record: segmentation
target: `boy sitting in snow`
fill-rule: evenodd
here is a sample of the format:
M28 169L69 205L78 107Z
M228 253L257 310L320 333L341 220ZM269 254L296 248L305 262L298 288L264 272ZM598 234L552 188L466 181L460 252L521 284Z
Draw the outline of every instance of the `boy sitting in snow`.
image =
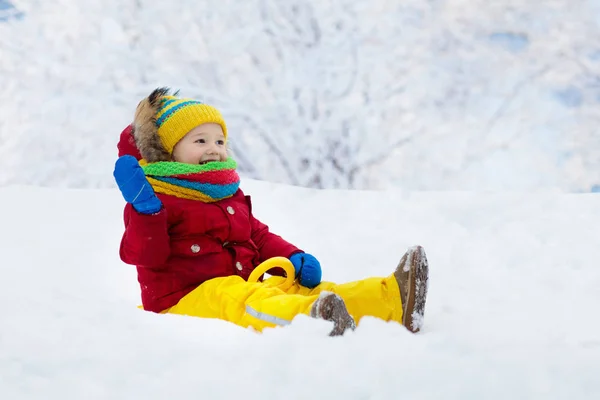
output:
M150 311L222 319L260 331L265 328L289 324L296 315L304 314L334 322L331 335L341 335L348 329L353 329L363 316L368 315L399 322L413 332L419 331L422 323L427 290L428 268L425 252L419 246L409 249L402 258L394 273L384 278L371 278L340 285L321 281L321 267L319 261L273 233L252 215L250 198L241 191L235 162L227 153L227 127L221 114L216 108L198 101L170 95L167 88L158 88L140 102L136 110L133 124L122 133L119 145L120 156L115 165L114 177L127 203L124 212L125 229L120 248L121 259L128 264L136 265L144 310ZM255 277L266 271L254 271L259 264L273 259L277 267L269 272L274 276L264 281Z

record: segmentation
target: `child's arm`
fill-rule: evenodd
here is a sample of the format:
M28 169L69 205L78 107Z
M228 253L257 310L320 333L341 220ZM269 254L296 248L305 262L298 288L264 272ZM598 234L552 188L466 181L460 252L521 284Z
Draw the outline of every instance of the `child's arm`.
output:
M251 215L252 233L252 239L259 249L261 262L270 258L280 256L288 258L294 254L302 251L276 234L270 232L268 226L263 223Z
M250 196L245 196L249 209L251 228L252 226L251 238L258 248L261 262L270 258L280 256L288 258L296 253L303 252L300 249L288 242L281 237L275 234L270 232L268 226L257 219L253 216Z
M120 256L125 263L148 267L161 267L166 261L170 252L170 243L168 233L167 212L158 198L135 157L128 155L119 157L115 164L114 176L117 184L124 198L127 202L124 215L125 229L120 248Z
M128 264L146 267L160 267L164 265L170 254L170 242L168 233L167 214L165 208L155 214L148 215L137 212L131 204L127 204L124 212L125 232L121 241L120 250L120 256L123 262Z
M246 195L246 200L250 208L250 220L252 228L252 239L259 249L261 262L272 257L281 256L288 258L292 263L296 272L296 278L298 278L301 285L311 288L316 287L321 281L322 273L320 264L315 257L302 251L279 236L270 232L267 226L252 215L250 198ZM285 276L285 273L282 268L274 268L267 272L272 275Z

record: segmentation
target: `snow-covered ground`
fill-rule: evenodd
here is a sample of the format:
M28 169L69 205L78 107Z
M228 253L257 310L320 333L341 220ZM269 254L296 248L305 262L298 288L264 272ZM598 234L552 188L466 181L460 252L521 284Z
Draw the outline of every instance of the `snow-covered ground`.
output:
M338 282L391 273L405 248L418 242L426 248L430 264L430 290L424 331L414 336L397 324L366 318L357 331L340 338L327 338L328 323L300 316L291 326L257 334L222 321L146 313L137 309L139 294L134 267L123 264L118 258L123 200L115 189L75 190L13 186L0 189L0 399L285 399L600 399L600 267L600 203L597 195L406 192L319 191L245 180L242 187L253 196L255 213L275 231L320 258L324 268L324 279Z

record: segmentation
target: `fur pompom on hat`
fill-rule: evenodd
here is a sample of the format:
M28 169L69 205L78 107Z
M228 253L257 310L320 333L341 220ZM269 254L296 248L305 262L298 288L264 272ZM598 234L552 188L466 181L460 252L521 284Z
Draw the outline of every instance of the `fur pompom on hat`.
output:
M163 161L170 161L173 148L187 133L196 127L205 123L215 123L220 125L227 141L227 130L225 122L219 110L214 107L193 99L181 98L177 97L177 93L170 95L170 88L157 88L146 98L139 103L136 110L133 125L133 133L136 144L143 158L149 163Z

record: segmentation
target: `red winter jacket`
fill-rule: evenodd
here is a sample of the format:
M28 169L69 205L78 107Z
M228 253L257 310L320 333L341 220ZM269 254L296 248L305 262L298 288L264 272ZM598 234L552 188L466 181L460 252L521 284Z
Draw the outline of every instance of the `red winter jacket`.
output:
M269 231L268 227L252 216L250 197L239 190L233 197L212 203L183 199L168 195L157 194L164 207L158 214L146 215L138 213L130 204L126 205L124 213L125 230L120 247L120 255L123 262L137 266L138 278L141 289L142 303L145 310L160 312L174 305L184 296L205 281L217 277L238 275L247 280L252 271L260 262L275 256L289 257L301 250ZM130 130L121 135L118 154L132 154L123 150L131 143L120 143L130 138ZM281 271L270 271L273 275Z

